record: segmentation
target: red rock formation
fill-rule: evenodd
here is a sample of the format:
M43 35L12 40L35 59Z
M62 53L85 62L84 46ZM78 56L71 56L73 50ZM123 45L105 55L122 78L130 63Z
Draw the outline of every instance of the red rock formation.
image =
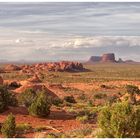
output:
M74 72L78 71L82 71L86 70L84 69L82 64L78 62L60 61L62 62L55 62L45 63L41 63L33 65L27 66L29 67L25 66L27 67L23 66L25 67L22 66L22 72L27 72L27 70L29 74L29 71L33 73L33 72L45 70L48 71L59 71L63 72L64 71L69 71L69 72L73 71L71 72L76 71Z
M102 62L118 62L115 60L115 56L114 53L106 53L108 54L104 54L101 56L91 56L88 62L86 63L93 64L91 63Z
M20 68L19 66L10 64L11 65L7 65L4 69L7 71L16 71L21 70L21 66Z

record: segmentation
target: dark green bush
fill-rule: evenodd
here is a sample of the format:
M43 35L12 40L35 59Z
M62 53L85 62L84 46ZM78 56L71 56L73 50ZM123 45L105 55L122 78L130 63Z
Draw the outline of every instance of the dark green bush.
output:
M43 91L41 91L37 93L37 96L31 105L28 109L29 110L29 114L33 116L44 117L48 116L50 114L50 110L51 104L50 98L47 98L46 93Z
M135 106L133 106L127 103L128 102L124 102L122 103L117 103L112 106L107 106L103 108L99 114L98 121L98 125L101 130L101 131L98 135L98 137L111 138L124 138L139 137L140 123L140 108L138 109L135 108Z
M106 98L108 96L104 93L95 93L94 96L95 99L99 99Z
M11 82L8 86L8 88L15 89L20 87L22 85L18 83L15 81Z
M138 94L140 94L140 91L138 87L134 85L127 85L126 88L127 93L131 95L130 96L129 102L132 104L136 104L136 99L135 95Z
M56 106L61 106L59 105L63 104L63 100L62 100L58 98L54 98L53 100L52 98L52 104Z
M76 103L76 102L73 96L65 96L64 98L64 102L65 101L69 103Z
M6 120L3 124L1 130L3 136L7 138L13 138L15 135L16 131L15 130L16 126L15 121L15 117L11 114L9 115L8 116Z
M32 103L36 97L36 92L32 89L26 89L25 91L18 96L18 100L19 104L24 106L29 107Z
M83 100L83 101L87 99L84 93L80 94L78 98L79 100Z
M9 106L16 106L17 105L17 101L15 96L13 94L9 92L6 86L4 86L0 85L0 112L1 112L5 111L8 107Z

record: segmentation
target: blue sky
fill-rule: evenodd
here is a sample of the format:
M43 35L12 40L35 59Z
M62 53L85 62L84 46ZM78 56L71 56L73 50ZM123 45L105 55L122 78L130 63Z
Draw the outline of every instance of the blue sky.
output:
M121 57L124 59L133 59L140 62L140 36L140 3L98 3L92 2L90 3L70 2L68 3L0 3L0 59L15 60L82 60L86 60L92 55L101 55L102 53L113 52L116 54L117 58Z

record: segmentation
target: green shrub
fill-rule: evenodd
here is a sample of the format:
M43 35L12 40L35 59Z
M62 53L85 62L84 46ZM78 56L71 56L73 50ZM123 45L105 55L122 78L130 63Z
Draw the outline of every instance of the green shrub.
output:
M106 88L105 89L109 88L109 87L103 84L99 86L102 88Z
M13 89L14 89L18 88L22 85L20 84L15 81L11 82L8 86L8 88Z
M89 107L93 107L94 105L92 100L90 100L89 99L88 104Z
M54 98L53 100L52 98L52 104L56 106L61 106L59 105L63 104L63 100L62 100L58 98Z
M112 104L118 101L118 97L116 96L107 96L106 101L107 103Z
M138 87L134 85L127 85L126 88L127 93L130 94L130 100L129 100L131 104L136 104L136 99L135 95L138 94L140 94L140 91Z
M8 116L6 120L3 124L1 130L3 136L7 138L11 138L15 136L15 132L16 132L15 130L16 126L15 121L15 117L11 114L9 115Z
M28 109L29 110L29 114L33 116L44 117L48 116L50 114L50 110L51 104L50 98L47 98L45 91L41 91L37 93L37 96L31 105Z
M65 101L69 103L76 103L76 102L73 96L65 96L64 98L64 102Z
M19 104L24 106L29 107L32 103L36 97L36 92L32 89L28 88L30 89L27 89L18 96L18 100Z
M17 101L14 95L8 91L7 87L2 85L0 85L0 112L1 112L5 111L8 107L9 106L13 106L17 105Z
M99 128L101 128L102 131L98 134L98 137L116 138L122 138L137 137L138 133L140 129L140 109L136 109L135 107L131 105L126 102L122 102L124 103L117 103L112 106L107 106L103 108L99 114L98 120L98 124Z
M89 134L90 136L92 132L92 128L90 126L86 126L84 127L70 131L65 134L65 137L72 138L84 138L88 136Z
M81 100L86 100L86 97L84 93L83 93L79 95L78 99Z
M34 129L35 132L40 132L47 129L46 128L45 126L38 126L35 128Z
M83 116L77 116L76 119L77 120L81 122L81 123L85 123L88 122L88 118L89 119L87 115Z
M23 133L27 132L27 131L32 129L32 126L28 124L24 123L22 124L17 124L16 129L17 132L19 133Z
M104 93L95 93L94 96L95 99L99 99L106 98L108 96Z

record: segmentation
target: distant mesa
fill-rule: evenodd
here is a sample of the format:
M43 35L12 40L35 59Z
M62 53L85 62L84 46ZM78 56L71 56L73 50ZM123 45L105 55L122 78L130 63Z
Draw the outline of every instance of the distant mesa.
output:
M107 53L105 54L101 55L103 56L91 56L88 62L86 63L90 63L103 62L114 62L112 63L116 62L115 58L115 54L113 53Z
M104 62L116 62L115 58L115 54L113 53L109 53L107 54L103 54L101 58L101 61Z
M115 63L138 63L132 60L127 60L123 61L120 57L118 60L116 60L115 55L114 53L105 53L107 54L103 54L102 56L91 56L90 58L86 63L90 64L95 63L99 63L97 62L102 63L108 63L106 62Z

